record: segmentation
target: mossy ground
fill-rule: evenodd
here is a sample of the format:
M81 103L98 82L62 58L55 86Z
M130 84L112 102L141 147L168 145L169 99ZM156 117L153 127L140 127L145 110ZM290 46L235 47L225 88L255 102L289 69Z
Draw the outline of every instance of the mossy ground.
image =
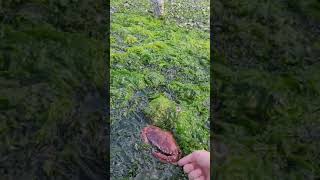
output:
M209 33L199 29L189 29L181 27L177 24L168 20L156 19L149 13L128 8L123 8L119 2L115 2L110 5L115 7L116 11L111 17L111 107L112 111L111 115L112 123L111 128L117 129L121 129L120 124L126 122L126 119L135 117L135 113L142 113L143 121L142 125L135 125L141 128L147 124L152 122L157 124L163 120L170 120L169 126L162 126L173 132L185 155L194 150L201 149L209 149L209 70L210 64L209 59L210 49ZM111 172L115 176L120 176L135 177L135 175L127 175L121 174L116 170L126 161L122 161L118 167L111 167ZM133 154L140 157L148 156L145 151L141 151L139 155ZM159 170L162 166L158 164L152 168ZM133 131L139 135L141 129L138 129ZM112 151L112 148L110 153L116 155L119 151ZM167 178L178 178L168 174ZM139 139L135 139L139 144L143 144ZM140 164L140 160L136 158L136 163ZM168 169L176 168L169 165ZM118 143L112 140L111 144ZM170 117L170 112L175 113ZM112 162L117 159L111 159ZM175 114L178 109L179 113Z

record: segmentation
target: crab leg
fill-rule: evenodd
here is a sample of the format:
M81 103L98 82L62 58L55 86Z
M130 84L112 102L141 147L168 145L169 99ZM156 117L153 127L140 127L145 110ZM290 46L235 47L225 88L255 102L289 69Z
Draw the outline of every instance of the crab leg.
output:
M143 139L144 143L149 144L149 141L146 134L146 129L144 128L141 134L141 138Z

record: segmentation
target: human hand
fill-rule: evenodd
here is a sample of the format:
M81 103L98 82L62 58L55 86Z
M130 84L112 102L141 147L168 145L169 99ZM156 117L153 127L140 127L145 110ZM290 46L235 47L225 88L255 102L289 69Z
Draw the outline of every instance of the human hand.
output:
M183 167L184 172L188 174L188 176L189 180L210 180L210 154L208 151L202 150L197 150L199 151L194 151L194 152L186 156L178 161L178 165Z

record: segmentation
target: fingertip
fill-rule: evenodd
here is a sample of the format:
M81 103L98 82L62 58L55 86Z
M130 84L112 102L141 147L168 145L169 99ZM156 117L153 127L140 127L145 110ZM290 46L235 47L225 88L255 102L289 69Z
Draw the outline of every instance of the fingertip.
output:
M181 159L176 163L180 166L183 166L184 164L183 158Z
M177 163L179 166L183 166L184 165L182 161L179 160Z
M182 166L192 161L192 158L193 154L190 154L180 159L178 162L179 165Z

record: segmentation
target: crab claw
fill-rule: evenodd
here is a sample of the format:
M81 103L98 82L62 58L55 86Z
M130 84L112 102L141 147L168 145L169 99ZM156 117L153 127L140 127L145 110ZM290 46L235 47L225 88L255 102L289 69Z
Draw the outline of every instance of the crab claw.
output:
M161 152L155 151L156 152L152 152L152 155L159 159L161 162L168 163L168 162L172 164L175 164L176 165L178 160L178 156L177 155L173 155L169 156L162 154Z
M152 152L153 156L160 160L162 162L166 163L177 164L176 162L180 159L181 155L181 151L175 140L173 136L170 132L163 130L155 126L150 125L142 129L141 135L142 141L143 141L147 144L151 144L153 146L157 148L157 150Z

